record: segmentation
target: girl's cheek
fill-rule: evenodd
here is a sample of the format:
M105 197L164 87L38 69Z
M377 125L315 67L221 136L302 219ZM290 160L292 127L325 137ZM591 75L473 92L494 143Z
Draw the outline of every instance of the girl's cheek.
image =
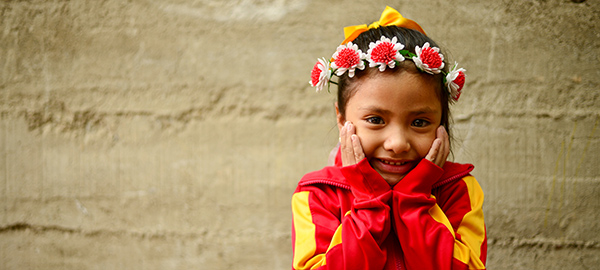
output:
M360 140L365 155L369 157L373 155L374 150L377 146L378 142L376 134L375 134L371 131L363 129L360 132L360 129L357 129L357 134Z
M428 135L426 139L425 137L423 141L422 139L422 143L420 146L418 152L422 159L423 158L424 158L427 154L431 148L435 139L436 139L436 134L437 133L433 132L429 134Z

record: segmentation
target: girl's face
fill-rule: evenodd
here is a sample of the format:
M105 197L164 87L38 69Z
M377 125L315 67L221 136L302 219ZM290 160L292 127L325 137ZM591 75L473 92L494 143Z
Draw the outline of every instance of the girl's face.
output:
M337 115L338 127L340 131L346 121L350 121L355 127L366 157L373 168L391 185L395 185L425 157L431 147L436 135L436 130L440 124L442 113L441 103L436 94L436 84L428 75L419 73L416 74L404 71L394 73L381 73L361 78L358 83L356 92L350 97L346 104L345 119L338 110Z

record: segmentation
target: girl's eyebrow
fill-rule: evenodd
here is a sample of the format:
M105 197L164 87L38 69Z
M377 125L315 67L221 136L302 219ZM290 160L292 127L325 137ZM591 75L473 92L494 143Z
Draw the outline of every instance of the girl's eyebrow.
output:
M358 110L363 111L372 112L383 115L388 115L393 113L389 110L384 109L374 105L371 106L361 107L358 108Z
M428 114L433 113L437 113L438 111L438 110L428 107L424 107L415 110L410 113L414 115Z
M387 115L392 114L392 111L373 105L371 106L361 107L357 108L361 111L373 112L378 114ZM418 115L436 113L439 111L435 109L430 107L421 107L423 108L418 108L411 111L409 114L414 115Z

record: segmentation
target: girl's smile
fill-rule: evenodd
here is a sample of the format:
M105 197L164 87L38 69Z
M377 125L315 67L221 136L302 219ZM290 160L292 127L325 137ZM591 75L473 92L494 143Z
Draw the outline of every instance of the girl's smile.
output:
M377 73L362 77L356 84L355 92L350 98L347 103L344 116L338 111L338 125L341 131L347 121L353 125L360 140L364 153L370 164L390 185L395 185L421 161L428 153L436 136L436 131L441 121L442 114L441 104L436 92L438 85L431 75L425 75L421 73L402 70L401 71Z
M416 163L413 161L409 161L395 162L387 160L381 159L372 159L369 164L375 168L379 168L378 172L379 171L384 171L393 174L398 174L402 175L407 173L415 167Z

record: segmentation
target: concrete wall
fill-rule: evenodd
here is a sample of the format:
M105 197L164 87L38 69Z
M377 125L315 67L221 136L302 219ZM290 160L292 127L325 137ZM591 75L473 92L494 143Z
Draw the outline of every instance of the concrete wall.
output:
M455 161L475 163L475 173L486 194L485 210L489 241L489 269L592 269L600 263L600 88L600 4L598 0L396 1L237 0L233 1L138 0L122 1L13 0L0 2L0 269L289 269L291 262L290 197L302 174L322 167L337 139L333 110L334 94L315 94L307 83L316 57L329 56L343 38L342 27L376 20L387 3L421 24L428 33L452 53L447 54L467 69L468 81L461 100L454 108L457 139Z

